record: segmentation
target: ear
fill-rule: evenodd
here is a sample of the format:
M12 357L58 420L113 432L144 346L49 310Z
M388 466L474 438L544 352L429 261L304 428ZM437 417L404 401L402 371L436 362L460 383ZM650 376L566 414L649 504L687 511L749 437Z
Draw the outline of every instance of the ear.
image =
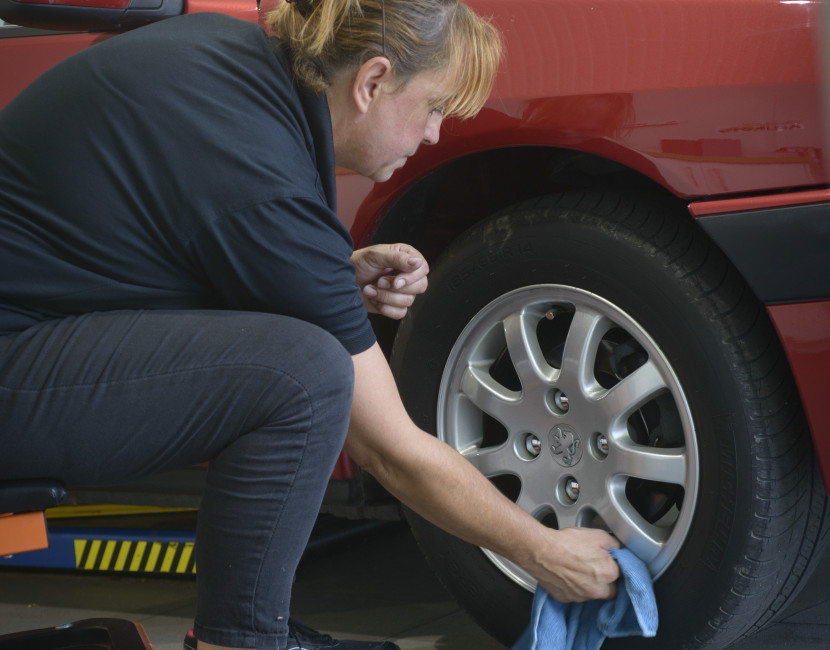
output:
M360 66L355 76L352 88L352 97L359 112L365 114L374 100L379 96L382 86L391 82L393 74L391 63L387 58L378 56L370 59Z

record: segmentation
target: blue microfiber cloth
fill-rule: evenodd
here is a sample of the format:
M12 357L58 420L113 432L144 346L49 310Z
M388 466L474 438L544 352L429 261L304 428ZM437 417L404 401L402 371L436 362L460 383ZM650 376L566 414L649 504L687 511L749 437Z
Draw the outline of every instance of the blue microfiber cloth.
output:
M658 624L658 613L650 574L645 564L628 549L610 549L610 553L619 565L623 579L618 586L618 595L612 600L598 600L581 603L561 603L552 598L544 589L538 586L533 602L530 625L510 650L598 650L607 636L612 638L639 635L650 637L655 636Z

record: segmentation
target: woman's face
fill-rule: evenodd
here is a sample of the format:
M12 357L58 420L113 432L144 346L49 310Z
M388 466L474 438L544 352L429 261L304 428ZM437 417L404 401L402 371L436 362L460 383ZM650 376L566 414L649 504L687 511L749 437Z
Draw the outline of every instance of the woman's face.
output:
M443 116L443 107L439 104L440 98L446 96L444 71L432 71L417 74L402 87L398 84L392 87L388 84L380 89L377 100L373 102L365 115L359 130L351 140L350 160L343 165L378 182L385 181L413 155L421 144L437 144Z

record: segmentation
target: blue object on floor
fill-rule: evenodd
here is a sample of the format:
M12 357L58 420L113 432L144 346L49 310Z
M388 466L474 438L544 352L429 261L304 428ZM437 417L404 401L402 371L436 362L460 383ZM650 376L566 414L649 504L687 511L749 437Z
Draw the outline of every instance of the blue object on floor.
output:
M598 600L581 603L560 603L547 594L541 587L537 588L533 603L530 625L510 650L598 650L607 636L612 638L639 635L650 637L655 636L658 624L658 613L650 574L645 564L628 549L610 549L610 553L619 564L623 580L619 583L617 596L611 600Z

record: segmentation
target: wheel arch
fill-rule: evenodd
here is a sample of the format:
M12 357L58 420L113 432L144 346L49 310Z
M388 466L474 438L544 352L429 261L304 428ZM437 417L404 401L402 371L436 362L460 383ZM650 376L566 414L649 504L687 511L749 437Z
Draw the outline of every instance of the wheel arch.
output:
M609 158L577 150L543 146L510 146L479 151L450 161L433 169L410 186L396 198L371 235L371 243L390 241L401 235L415 235L423 237L437 230L448 230L453 234L458 234L474 223L508 206L533 197L575 189L586 189L592 187L630 187L672 195L670 191L642 173ZM458 206L464 206L460 215Z
M556 147L534 146L513 146L476 152L446 163L424 175L395 198L383 216L376 220L374 228L363 233L360 243L406 242L418 248L432 265L457 237L480 221L510 206L532 199L576 189L624 189L663 198L676 207L675 213L679 219L693 219L687 208L688 203L644 174L617 161L587 152ZM389 355L398 323L378 318L373 323L381 346Z

